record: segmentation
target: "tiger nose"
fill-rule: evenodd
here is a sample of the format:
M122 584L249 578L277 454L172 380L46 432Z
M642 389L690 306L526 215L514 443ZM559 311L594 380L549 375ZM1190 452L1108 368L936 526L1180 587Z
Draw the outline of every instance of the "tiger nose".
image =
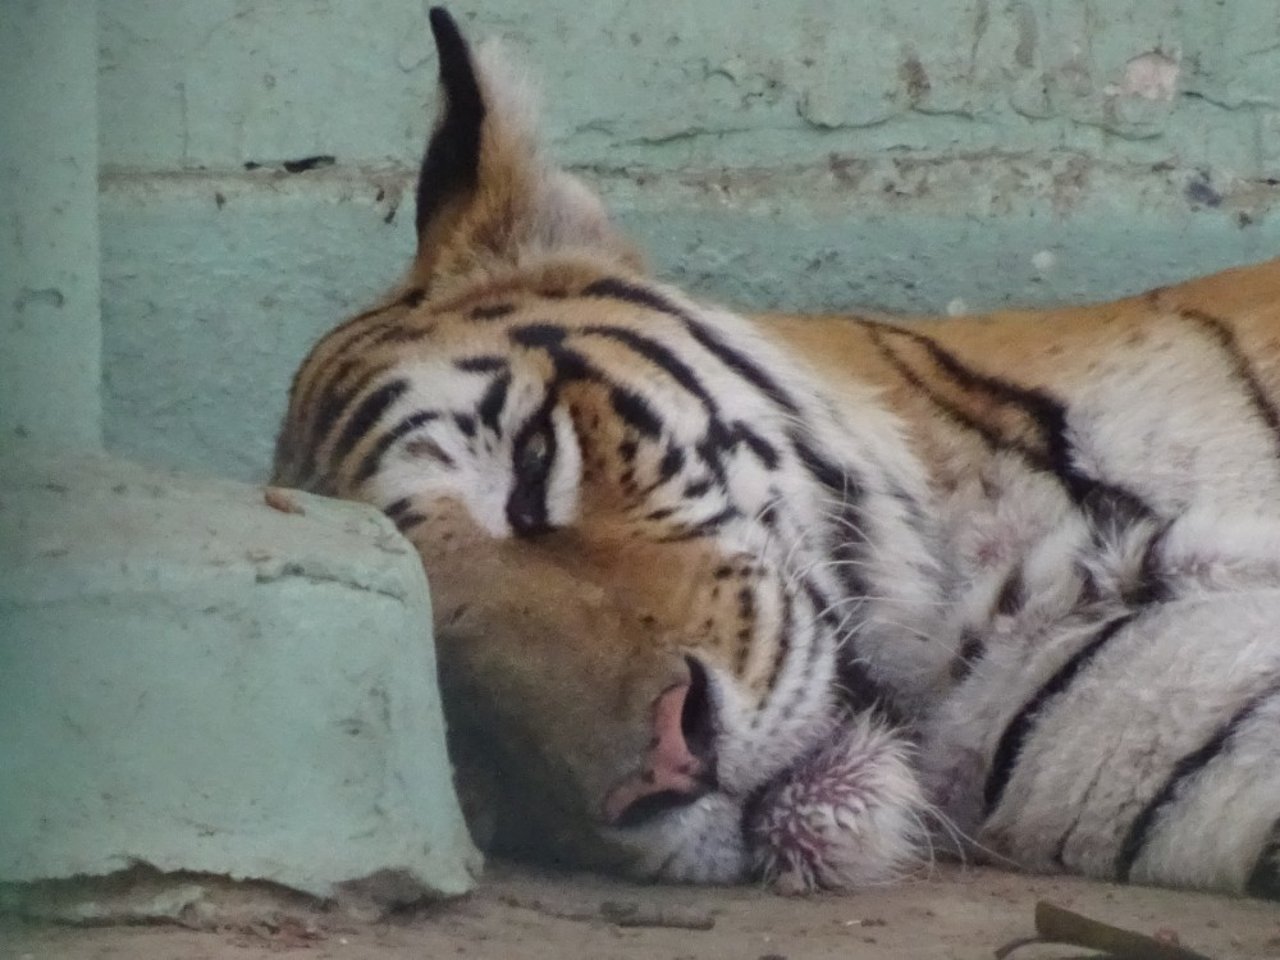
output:
M652 704L651 713L653 734L639 771L624 778L608 792L602 806L602 817L607 824L621 828L638 826L669 810L692 803L715 788L713 719L706 672L695 660L689 658L691 681L675 685L662 692Z

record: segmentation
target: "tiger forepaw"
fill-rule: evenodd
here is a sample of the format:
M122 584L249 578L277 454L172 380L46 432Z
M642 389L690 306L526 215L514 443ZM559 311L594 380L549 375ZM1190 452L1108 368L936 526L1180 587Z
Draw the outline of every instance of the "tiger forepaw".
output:
M900 878L918 858L923 832L924 797L910 760L911 749L893 729L867 717L856 719L767 788L752 805L746 826L757 869L775 891L794 895L819 889L844 890L886 883Z

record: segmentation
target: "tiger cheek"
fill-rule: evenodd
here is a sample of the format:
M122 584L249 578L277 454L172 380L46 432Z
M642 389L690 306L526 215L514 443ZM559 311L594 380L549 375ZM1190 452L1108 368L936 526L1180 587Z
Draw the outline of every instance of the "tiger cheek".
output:
M616 491L618 473L616 452L620 441L616 427L600 391L578 383L564 392L569 399L566 406L575 434L579 460L579 510L583 519L617 511L622 505Z

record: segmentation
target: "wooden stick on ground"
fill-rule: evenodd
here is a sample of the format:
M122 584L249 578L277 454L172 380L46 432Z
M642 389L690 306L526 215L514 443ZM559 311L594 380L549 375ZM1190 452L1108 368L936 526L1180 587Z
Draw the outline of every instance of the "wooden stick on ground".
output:
M996 960L1002 960L1020 947L1035 943L1061 943L1098 951L1116 960L1211 960L1202 954L1135 932L1116 927L1073 912L1044 901L1036 903L1035 913L1036 937L1017 940L995 951Z

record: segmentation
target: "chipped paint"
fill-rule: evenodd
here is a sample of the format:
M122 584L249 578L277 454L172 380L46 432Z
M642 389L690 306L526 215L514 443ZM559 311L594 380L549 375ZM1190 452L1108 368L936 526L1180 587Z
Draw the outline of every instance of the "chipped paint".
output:
M1159 51L1151 51L1137 56L1129 60L1125 67L1123 82L1118 85L1108 85L1103 89L1108 96L1126 96L1155 101L1171 101L1176 95L1181 68L1178 58Z

